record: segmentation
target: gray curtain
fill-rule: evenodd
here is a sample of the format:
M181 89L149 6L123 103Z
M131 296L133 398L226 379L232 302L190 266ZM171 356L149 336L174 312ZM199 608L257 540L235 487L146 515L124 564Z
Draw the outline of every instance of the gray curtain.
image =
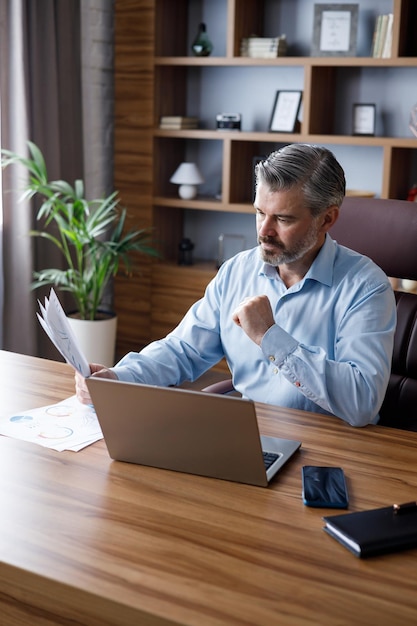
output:
M51 179L63 178L72 181L83 176L83 135L82 120L80 0L0 0L0 58L1 136L2 146L24 154L27 139L34 141L43 151ZM52 251L43 240L32 239L26 234L34 225L35 207L17 202L16 190L18 181L23 176L14 167L3 171L3 265L4 290L3 299L3 348L12 351L57 359L57 353L39 325L35 316L36 299L47 293L32 292L30 288L33 270L45 267L59 266L59 259L51 257Z

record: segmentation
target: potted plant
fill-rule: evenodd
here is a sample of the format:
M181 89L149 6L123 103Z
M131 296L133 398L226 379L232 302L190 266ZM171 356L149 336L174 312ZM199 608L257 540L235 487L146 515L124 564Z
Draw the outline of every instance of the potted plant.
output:
M32 288L51 285L69 293L73 296L78 321L102 321L106 317L100 310L103 297L111 279L123 265L127 274L132 270L132 252L158 256L151 244L150 231L146 229L124 231L126 209L121 207L117 190L104 198L89 200L85 198L84 184L82 180L76 180L73 186L64 180L49 181L43 154L33 142L28 142L30 156L25 157L8 150L2 149L2 169L16 163L22 166L29 172L29 180L22 194L22 199L38 198L41 204L35 219L42 224L42 229L30 231L30 235L45 238L59 249L65 262L65 269L50 268L35 272ZM116 322L114 312L110 317L114 337L112 349L114 356ZM88 354L89 348L84 348L85 355L88 360L106 363ZM88 329L86 336L90 338L92 331Z

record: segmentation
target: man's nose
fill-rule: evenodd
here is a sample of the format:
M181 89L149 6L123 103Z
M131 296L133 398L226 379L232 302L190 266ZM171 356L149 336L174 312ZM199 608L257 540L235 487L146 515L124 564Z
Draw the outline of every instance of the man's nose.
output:
M275 236L277 233L275 220L271 217L266 216L262 222L259 229L259 235L264 236Z

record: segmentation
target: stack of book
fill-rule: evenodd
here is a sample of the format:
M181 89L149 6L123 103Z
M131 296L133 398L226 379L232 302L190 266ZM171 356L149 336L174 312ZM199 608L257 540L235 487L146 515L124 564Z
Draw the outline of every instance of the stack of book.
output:
M275 58L279 56L285 56L287 51L287 46L286 35L271 38L267 37L258 37L252 36L247 38L243 38L241 42L241 48L240 53L242 57L261 58Z
M198 128L198 117L180 116L162 116L160 119L160 129L194 129Z
M372 45L371 56L375 58L391 58L392 39L393 17L393 13L388 14L378 15L376 19Z

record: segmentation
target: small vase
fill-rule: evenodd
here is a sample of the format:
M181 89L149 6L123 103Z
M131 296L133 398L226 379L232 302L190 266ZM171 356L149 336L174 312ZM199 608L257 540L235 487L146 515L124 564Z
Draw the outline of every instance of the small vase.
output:
M205 23L200 23L198 33L192 44L192 50L195 56L209 56L212 51L213 47L211 42L207 35Z
M93 320L84 320L68 315L67 319L75 335L80 348L84 355L88 363L96 363L104 365L107 367L113 367L115 360L115 351L117 324L117 318L115 314L109 314L101 319Z
M179 246L179 254L178 265L184 265L189 266L193 264L193 253L194 245L189 238L184 238L180 241Z

